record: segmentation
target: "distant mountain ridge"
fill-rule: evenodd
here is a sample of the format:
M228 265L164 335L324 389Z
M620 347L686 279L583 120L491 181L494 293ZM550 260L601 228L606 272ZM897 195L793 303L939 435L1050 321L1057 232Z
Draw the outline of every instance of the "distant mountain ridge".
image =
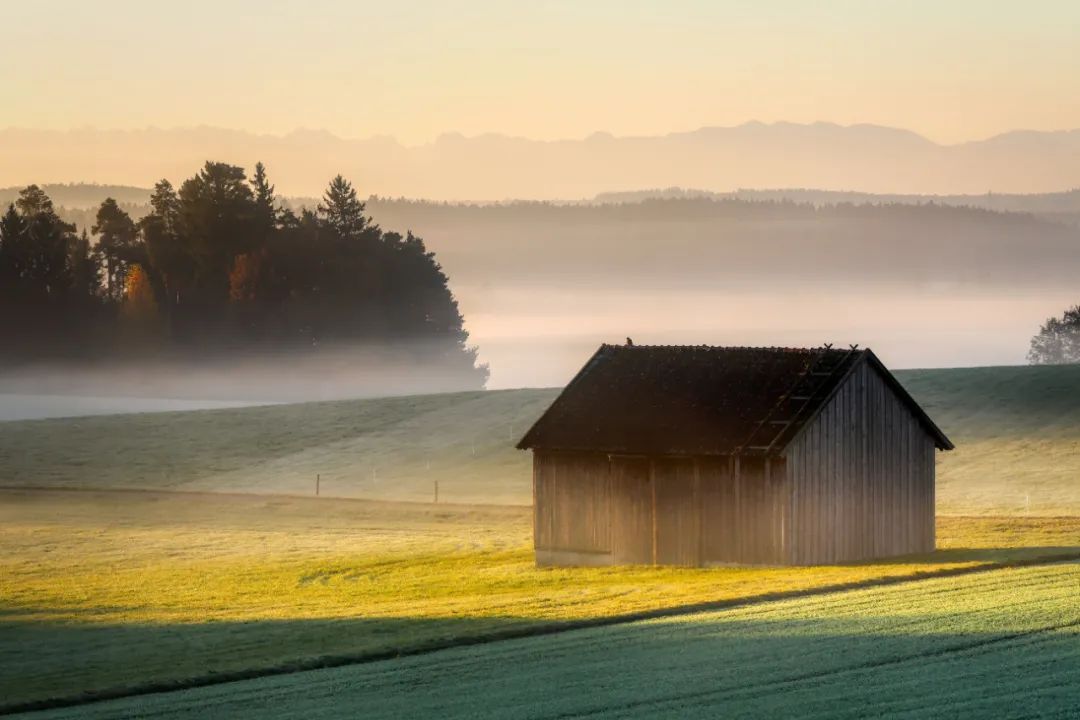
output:
M1008 132L983 140L943 146L908 130L871 125L804 124L751 122L731 127L708 127L665 135L619 137L599 132L582 139L539 141L494 134L471 136L448 132L429 143L409 147L387 136L346 140L325 131L299 130L281 136L208 127L122 131L87 129L60 131L9 128L0 131L0 186L67 182L84 177L102 183L145 187L164 176L176 181L188 176L208 157L249 167L263 160L282 195L318 196L329 178L340 171L366 194L431 198L435 200L492 201L519 198L542 200L574 200L604 193L673 186L728 192L740 187L854 189L873 194L927 194L1044 193L1080 186L1080 130Z

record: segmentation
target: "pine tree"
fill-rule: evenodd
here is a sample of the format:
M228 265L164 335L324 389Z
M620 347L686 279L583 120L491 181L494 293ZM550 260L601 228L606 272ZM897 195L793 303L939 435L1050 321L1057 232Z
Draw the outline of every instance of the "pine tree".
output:
M20 276L22 287L32 301L51 302L67 296L71 281L71 270L69 262L69 249L75 233L75 227L59 218L54 209L51 199L37 185L30 185L21 192L15 204L23 222L20 245Z
M92 249L89 236L84 228L80 236L72 242L70 263L72 270L72 283L71 290L73 298L80 302L86 303L96 298L101 288L101 261L99 249Z
M7 211L0 218L0 298L17 298L26 271L27 253L27 240L25 223L13 204L9 204Z
M138 238L137 229L129 214L121 208L113 198L107 198L99 207L92 231L99 236L98 246L105 263L105 272L106 294L112 300L117 300L122 296L127 270L132 263L137 261Z
M342 239L358 238L368 226L368 219L364 216L365 204L359 200L356 192L351 183L339 174L330 183L321 203L318 207L318 213L324 224Z
M251 181L254 192L256 219L265 233L274 227L277 213L275 205L274 186L269 183L263 162L257 162L255 166L255 173Z
M265 238L257 228L254 195L242 167L219 162L207 162L201 171L181 184L178 195L182 228L181 235L185 252L192 264L192 285L201 302L223 306L228 300L228 274L237 255L257 250Z

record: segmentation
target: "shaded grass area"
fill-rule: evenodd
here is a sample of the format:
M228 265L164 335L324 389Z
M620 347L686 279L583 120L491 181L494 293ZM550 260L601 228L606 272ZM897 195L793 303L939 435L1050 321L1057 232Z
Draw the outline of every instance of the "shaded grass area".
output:
M1080 564L1068 563L909 583L469 647L351 667L314 671L102 703L41 714L45 718L224 717L249 718L426 717L463 718L670 717L702 718L723 717L780 718L1069 717L1080 704L1080 607L1074 600L1080 580Z
M532 559L528 508L424 505L342 500L147 493L0 491L0 498L0 668L0 697L11 703L276 667L304 667L320 659L413 650L462 643L570 622L890 578L1080 551L1080 518L941 518L939 554L870 564L807 568L646 568L536 569Z
M0 423L0 485L80 487L130 487L313 495L316 475L321 476L321 493L329 496L418 501L432 500L436 481L442 501L526 504L531 502L530 457L512 446L557 394L557 389L462 393L219 410ZM958 445L956 451L939 454L938 511L944 514L1080 515L1080 366L915 370L897 372L898 377Z

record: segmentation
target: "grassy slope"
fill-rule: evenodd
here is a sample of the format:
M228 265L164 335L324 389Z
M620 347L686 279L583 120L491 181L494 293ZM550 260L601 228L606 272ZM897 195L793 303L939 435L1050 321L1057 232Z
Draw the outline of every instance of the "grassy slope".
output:
M321 474L324 495L427 501L437 480L443 501L529 504L530 500L530 457L511 446L556 394L554 390L514 390L179 413L0 423L0 484L16 485L145 487L311 494L316 474ZM940 456L939 511L947 513L1080 514L1080 366L903 371L897 374L957 444L958 450Z
M515 718L562 717L758 717L765 718L1068 717L1080 703L1080 606L1075 601L1080 564L1071 563L871 589L444 651L357 667L322 670L101 704L43 715L51 718L220 717L252 718L423 717Z
M529 512L526 508L419 505L342 500L141 493L0 491L0 698L7 703L282 665L317 657L426 647L557 622L796 590L1077 550L1080 519L943 519L938 535L942 551L934 556L847 567L674 569L670 568L536 569L531 555Z
M896 374L957 445L957 450L939 455L938 513L1057 514L1080 514L1080 365L1067 366L1007 367L906 371Z
M313 494L316 475L321 475L321 493L332 496L431 501L436 480L442 501L523 504L530 502L530 457L511 446L556 394L551 389L462 393L350 401L325 402L251 408L0 423L0 484L26 486L148 487L170 489Z

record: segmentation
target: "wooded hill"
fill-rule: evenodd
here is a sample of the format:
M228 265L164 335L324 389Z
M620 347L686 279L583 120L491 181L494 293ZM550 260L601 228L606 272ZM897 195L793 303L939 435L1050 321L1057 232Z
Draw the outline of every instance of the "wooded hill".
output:
M1080 191L1039 195L949 196L888 196L808 190L742 191L725 196L670 190L611 194L593 202L570 204L525 201L491 204L469 204L372 197L366 201L366 213L381 227L408 229L425 238L457 286L557 279L561 283L613 286L643 278L662 284L747 284L806 283L821 280L913 282L951 285L1071 287L1080 269L1080 231L1069 219L1080 216ZM137 202L137 188L84 185L43 186L58 207L58 214L81 229L93 227L97 207L80 206L110 191L127 200L119 206L136 220L150 212L150 205ZM286 198L280 202L295 212L317 207L318 198ZM0 201L12 196L10 189L0 191Z
M242 168L208 161L202 169L175 188L167 179L156 184L147 208L139 207L135 217L110 196L79 226L63 218L46 191L34 184L23 189L0 218L0 319L8 334L0 356L0 362L13 364L58 359L203 357L223 354L289 351L309 355L324 347L393 347L400 357L403 352L455 379L448 386L462 389L483 387L488 371L478 364L446 276L419 236L385 231L371 221L351 184L339 175L332 180L319 204L296 213L280 203L261 163L249 180ZM80 188L60 188L71 199L83 194Z

